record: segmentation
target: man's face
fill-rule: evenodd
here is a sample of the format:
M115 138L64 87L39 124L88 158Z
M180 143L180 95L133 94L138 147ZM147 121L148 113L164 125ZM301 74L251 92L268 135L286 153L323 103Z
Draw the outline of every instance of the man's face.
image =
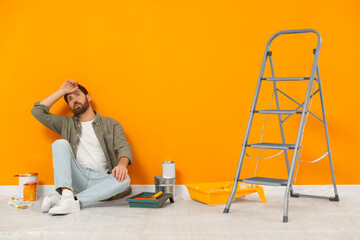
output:
M86 95L79 89L76 90L76 91L72 93L67 95L68 104L70 108L76 116L77 116L85 112L89 107L89 102L88 95Z

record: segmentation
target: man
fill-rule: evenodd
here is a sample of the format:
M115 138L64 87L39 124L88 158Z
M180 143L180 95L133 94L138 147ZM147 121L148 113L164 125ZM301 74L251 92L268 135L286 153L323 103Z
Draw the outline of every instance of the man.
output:
M108 199L113 199L119 196L130 194L131 190L127 167L132 163L132 155L131 148L124 134L123 128L116 120L106 117L100 115L94 111L91 105L91 96L85 88L76 82L68 79L58 90L43 100L35 104L31 111L34 117L45 126L61 135L61 139L55 141L52 145L54 174L56 191L62 195L60 196L45 197L42 206L42 211L47 212L51 215L62 214L66 214L78 211L82 208L96 201ZM74 114L72 117L68 116L59 116L49 113L50 107L61 98L63 97Z

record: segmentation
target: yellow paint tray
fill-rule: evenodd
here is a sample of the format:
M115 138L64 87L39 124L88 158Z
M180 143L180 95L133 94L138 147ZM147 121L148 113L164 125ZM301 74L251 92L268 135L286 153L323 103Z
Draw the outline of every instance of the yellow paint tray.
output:
M233 186L233 182L216 182L214 183L206 183L190 184L186 184L191 198L195 200L209 205L226 204L230 195ZM236 198L253 193L257 192L262 202L266 204L266 201L263 189L261 186L253 185L242 183L238 183L237 191L234 198Z

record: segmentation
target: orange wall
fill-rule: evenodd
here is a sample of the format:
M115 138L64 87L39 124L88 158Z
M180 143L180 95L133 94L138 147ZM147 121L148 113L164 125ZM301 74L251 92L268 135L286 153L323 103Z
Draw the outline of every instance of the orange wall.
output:
M266 42L271 35L280 30L304 28L314 28L323 36L323 45L319 60L323 84L336 178L338 184L360 184L358 153L356 149L359 145L359 114L357 110L359 85L358 75L360 47L360 5L358 1L236 1L192 1L188 0L168 1L50 1L40 0L35 1L0 1L0 75L1 85L0 104L2 112L0 120L1 144L0 185L16 185L18 180L11 176L18 173L40 172L40 184L53 184L51 144L59 136L44 127L33 118L30 113L33 103L44 98L59 88L66 79L72 79L86 86L94 99L95 107L100 114L113 117L121 122L134 151L134 164L129 168L133 184L153 184L153 176L161 174L161 162L173 159L176 163L178 184L233 180ZM310 65L301 61L312 61L312 49L316 44L311 35L296 38L286 37L275 41L273 51L277 76L309 75ZM309 118L304 140L303 158L311 161L325 152L323 132L320 124ZM314 164L301 164L297 184L331 184L327 159ZM286 177L283 158L261 162L258 172L260 176ZM279 137L277 122L269 118L277 127L266 127L264 140L275 140ZM61 100L53 106L52 112L56 114L70 114L65 103ZM290 94L298 93L297 100L301 101L305 92L303 88L299 88L290 85L282 87ZM290 133L297 127L298 117L285 123L289 141L296 136ZM252 176L254 169L255 161L246 159L243 176ZM259 103L268 108L269 95L264 92L264 100ZM263 117L254 122L254 128L261 128ZM254 129L252 139L258 141L260 131ZM301 57L290 57L294 53L299 53ZM319 108L314 102L313 109L318 112ZM284 107L294 107L285 102ZM264 158L273 153L263 153ZM270 90L267 84L263 90ZM253 156L257 151L249 151Z

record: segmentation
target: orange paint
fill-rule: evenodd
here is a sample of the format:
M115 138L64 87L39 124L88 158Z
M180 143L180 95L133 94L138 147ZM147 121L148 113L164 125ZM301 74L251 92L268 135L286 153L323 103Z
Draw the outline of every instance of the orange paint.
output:
M141 200L153 200L154 202L154 200L158 201L158 199L150 198L136 198L134 199Z
M314 28L322 35L323 43L319 59L336 179L338 184L360 184L360 163L356 149L360 142L359 114L355 107L359 101L357 97L360 81L356 79L360 52L360 3L354 0L346 1L335 0L329 1L236 1L191 0L175 1L162 0L158 1L100 1L90 0L16 1L0 1L0 79L1 83L0 106L2 113L0 120L1 152L0 185L18 185L13 174L36 171L40 173L39 184L54 184L53 177L51 145L60 136L44 127L31 116L30 111L34 102L41 100L57 90L66 79L72 79L86 86L92 96L94 107L101 115L113 117L121 122L134 153L134 163L129 168L132 184L153 184L153 177L162 173L162 162L171 160L176 162L176 184L232 181L235 174L266 42L272 34L280 30L303 28ZM276 39L272 48L276 76L309 76L314 42L311 35L297 38L288 37ZM326 151L324 134L317 120L309 119L305 132L303 158L309 160L316 159ZM327 159L314 164L301 164L297 184L331 184L331 177ZM274 159L261 162L258 169L258 176L281 178L286 177L285 159L281 156ZM280 140L277 118L269 119L263 141ZM294 139L299 118L285 122L285 130L289 144ZM301 88L290 85L280 88L301 102L306 92ZM254 120L250 141L257 143L264 118ZM71 114L65 102L61 99L51 109L52 113L60 115ZM242 177L253 176L256 161L246 158ZM269 108L271 85L264 85L264 100L259 102L259 108ZM290 102L280 99L284 108L295 107ZM312 109L319 114L319 106L314 103ZM275 154L262 151L262 158ZM250 155L257 156L258 152L251 149Z
M23 200L26 201L36 201L37 199L37 182L28 182L30 183L25 183L24 185Z

